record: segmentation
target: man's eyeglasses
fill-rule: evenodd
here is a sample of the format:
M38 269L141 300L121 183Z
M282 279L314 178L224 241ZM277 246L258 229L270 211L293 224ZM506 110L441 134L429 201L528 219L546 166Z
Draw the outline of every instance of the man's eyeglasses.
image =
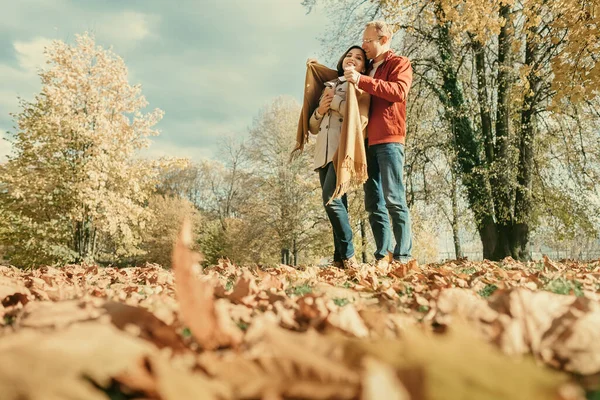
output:
M364 44L369 44L376 40L379 40L383 37L379 35L377 39L363 39L362 42Z

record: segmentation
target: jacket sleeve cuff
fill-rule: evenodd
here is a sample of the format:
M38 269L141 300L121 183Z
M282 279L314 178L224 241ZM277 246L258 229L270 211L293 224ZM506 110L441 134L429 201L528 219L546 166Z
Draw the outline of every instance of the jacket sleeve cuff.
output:
M357 87L362 90L366 90L364 89L369 86L370 82L371 84L373 80L373 78L367 75L361 75L357 84Z

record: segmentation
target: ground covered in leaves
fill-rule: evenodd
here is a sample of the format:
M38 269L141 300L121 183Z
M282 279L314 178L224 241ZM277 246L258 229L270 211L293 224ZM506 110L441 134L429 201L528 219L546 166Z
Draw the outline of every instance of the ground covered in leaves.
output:
M594 398L600 370L600 261L585 263L542 261L521 264L507 259L500 263L457 261L439 265L393 264L385 271L366 265L347 271L332 268L279 266L270 268L236 266L226 261L201 270L196 256L180 239L173 254L173 271L154 266L122 269L75 265L26 271L0 266L0 392L3 400L104 399L419 399L583 399Z

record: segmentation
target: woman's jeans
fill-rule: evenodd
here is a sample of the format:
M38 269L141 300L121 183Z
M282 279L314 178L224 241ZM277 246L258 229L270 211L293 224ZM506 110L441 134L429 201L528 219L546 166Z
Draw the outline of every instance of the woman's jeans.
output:
M332 161L318 170L322 189L322 197L324 206L332 227L334 242L334 261L341 261L349 258L354 255L353 239L351 226L349 221L347 197L345 194L340 198L334 200L327 204L335 190L336 184L336 176L334 167Z

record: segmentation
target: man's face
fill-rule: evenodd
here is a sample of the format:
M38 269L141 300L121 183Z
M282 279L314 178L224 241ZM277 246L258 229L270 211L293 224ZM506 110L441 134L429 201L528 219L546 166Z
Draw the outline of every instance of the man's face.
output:
M384 52L383 46L381 43L381 39L382 37L378 35L377 30L373 27L366 27L363 34L363 38L362 47L365 51L368 59L374 59L378 56Z

